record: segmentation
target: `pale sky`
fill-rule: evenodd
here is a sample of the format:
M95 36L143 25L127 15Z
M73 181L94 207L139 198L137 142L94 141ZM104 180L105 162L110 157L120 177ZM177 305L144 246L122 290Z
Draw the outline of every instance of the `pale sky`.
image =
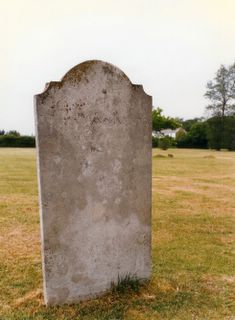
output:
M235 57L235 0L46 0L0 0L0 129L15 129L24 134L34 134L33 95L42 92L46 82L60 80L71 67L86 60L95 59L107 61L115 65L124 71L133 83L143 84L145 91L153 97L153 105L162 107L166 115L187 118L199 117L203 115L207 102L203 97L207 81L213 78L220 64L233 64Z

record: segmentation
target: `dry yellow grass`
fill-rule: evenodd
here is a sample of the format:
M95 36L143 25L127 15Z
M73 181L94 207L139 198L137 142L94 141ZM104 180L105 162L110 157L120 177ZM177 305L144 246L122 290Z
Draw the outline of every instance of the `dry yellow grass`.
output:
M38 206L35 155L35 149L0 149L0 320L21 320L110 319L152 319L211 320L232 319L235 315L235 183L235 152L216 152L205 150L193 150L173 149L165 151L153 149L153 228L152 251L153 265L151 282L143 285L139 292L109 293L103 297L71 306L47 308L43 305ZM172 154L173 158L167 155Z

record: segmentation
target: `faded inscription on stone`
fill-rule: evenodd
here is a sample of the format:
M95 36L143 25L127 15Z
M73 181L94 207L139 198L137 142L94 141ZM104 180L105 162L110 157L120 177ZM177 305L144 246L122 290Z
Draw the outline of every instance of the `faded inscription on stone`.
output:
M127 276L134 276L140 279L150 278L151 268L151 120L152 98L143 91L143 86L132 84L125 74L113 65L100 61L88 61L74 67L58 82L50 82L43 93L35 96L35 110L41 219L41 230L45 302L49 305L72 303L98 295L109 289L111 284Z

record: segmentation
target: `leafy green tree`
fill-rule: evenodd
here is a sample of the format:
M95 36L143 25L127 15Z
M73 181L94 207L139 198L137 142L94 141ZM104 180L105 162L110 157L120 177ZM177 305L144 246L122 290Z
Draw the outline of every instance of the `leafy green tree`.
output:
M189 131L184 135L176 137L177 146L183 148L183 147L188 148L206 148L208 147L214 149L219 150L223 148L230 150L235 150L235 116L228 116L224 117L222 124L222 118L218 116L214 116L207 120L208 121L198 122L194 123Z
M214 149L219 150L222 148L223 134L223 129L222 118L219 116L214 116L207 120L208 128L207 132L208 144L211 149Z
M196 118L184 120L182 121L182 125L183 129L187 130L185 131L190 131L191 127L196 123L201 122L205 119L202 117L200 118L196 117Z
M164 150L166 150L171 147L174 147L175 145L175 139L171 137L167 136L164 137L159 139L158 143L158 147Z
M152 148L157 148L158 146L159 138L152 136Z
M207 136L208 136L209 147L213 149L219 150L223 148L230 150L235 150L235 116L228 116L224 117L223 122L221 117L216 116L207 120L208 126Z
M203 121L205 122L198 122L194 123L190 129L186 134L182 136L177 139L177 146L181 148L206 148L208 147L207 130L207 122Z
M207 123L205 122L197 122L199 123L195 123L191 128L189 132L189 136L193 147L198 148L206 148L208 147L207 130Z
M17 131L15 130L11 130L7 132L6 135L14 136L19 137L20 135L21 134Z
M163 110L161 108L157 108L152 111L152 127L154 131L160 131L163 129L175 129L181 126L181 123L177 120L173 118L164 116L162 113Z
M231 151L235 151L235 116L226 116L224 120L224 132L222 142L222 147L227 149Z

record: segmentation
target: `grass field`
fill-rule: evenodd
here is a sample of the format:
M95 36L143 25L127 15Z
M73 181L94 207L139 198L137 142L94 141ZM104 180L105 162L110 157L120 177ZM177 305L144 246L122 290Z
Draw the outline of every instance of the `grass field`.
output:
M19 320L104 319L108 320L125 319L172 319L235 320L235 152L214 152L206 150L189 150L177 149L165 151L153 150L153 217L152 224L153 230L152 249L153 269L151 281L143 285L138 292L128 290L121 294L117 292L109 293L99 299L70 306L54 307L46 308L43 304L39 228L39 221L35 156L35 149L0 149L0 320ZM172 153L174 158L158 157L157 154L166 155Z

